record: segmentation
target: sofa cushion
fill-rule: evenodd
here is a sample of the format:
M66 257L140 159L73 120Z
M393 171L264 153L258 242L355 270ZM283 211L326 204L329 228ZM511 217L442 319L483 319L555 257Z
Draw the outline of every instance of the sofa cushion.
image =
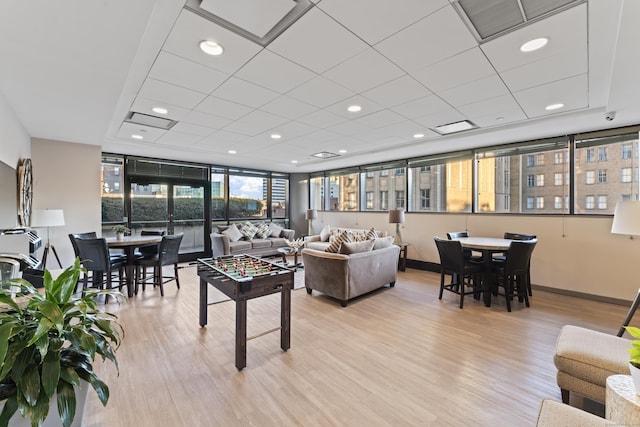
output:
M221 232L223 234L229 237L230 242L236 242L240 240L243 236L240 232L235 224L233 224Z
M352 242L350 235L350 233L346 231L344 231L337 235L337 236L325 250L326 252L335 253L339 253L340 249L341 246L343 242Z
M320 239L322 242L326 242L329 241L329 238L331 234L331 229L329 225L326 225L320 232Z
M273 237L269 238L269 240L271 242L271 246L276 248L280 247L284 247L287 246L286 239L284 238L278 238Z
M243 223L240 232L245 239L249 240L253 239L258 229L257 226L247 221L247 222Z
M272 243L270 239L255 239L255 238L251 240L252 248L267 248L272 246Z
M276 238L280 237L283 228L278 225L274 223L271 223L269 226L271 230L271 237L275 237Z
M374 239L374 243L373 250L376 250L392 246L394 241L394 236L390 236L386 237L378 238Z
M372 250L374 245L374 240L362 240L364 241L350 242L343 242L340 248L340 252L339 253L348 255L356 253L368 252Z
M257 223L257 228L256 235L253 237L256 237L260 239L264 239L268 238L271 234L271 229L269 225L266 223L262 222L258 224Z
M252 244L251 242L242 240L239 240L234 242L230 242L230 250L232 254L236 254L244 252L251 249L252 248Z

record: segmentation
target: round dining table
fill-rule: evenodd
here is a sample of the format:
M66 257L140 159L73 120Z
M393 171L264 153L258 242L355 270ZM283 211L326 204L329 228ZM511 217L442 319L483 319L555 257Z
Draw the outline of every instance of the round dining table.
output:
M111 248L118 248L123 249L127 257L126 272L126 277L127 293L128 297L134 296L133 281L135 262L135 249L143 246L147 246L155 244L159 244L162 240L162 236L146 236L125 236L120 239L113 237L106 238L108 247Z

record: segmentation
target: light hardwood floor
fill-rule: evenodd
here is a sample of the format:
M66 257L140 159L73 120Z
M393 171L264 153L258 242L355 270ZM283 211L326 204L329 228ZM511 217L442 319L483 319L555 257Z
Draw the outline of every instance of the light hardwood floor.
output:
M90 391L83 425L87 427L234 426L533 426L543 397L560 400L552 357L556 337L562 324L575 324L615 334L628 308L535 290L530 309L515 302L513 312L507 313L503 299L494 298L491 309L468 296L463 310L459 310L457 296L448 292L438 301L439 274L411 269L400 273L397 285L364 297L344 308L339 303L315 292L311 297L303 289L293 291L291 349L283 353L279 347L279 333L271 333L248 342L247 367L239 373L234 366L235 303L226 302L210 306L208 327L198 327L198 277L193 267L180 270L181 290L177 290L174 282L166 285L164 299L157 290L149 289L121 305L110 303L107 308L118 315L127 334L117 354L120 365L119 377L111 363L99 364L98 373L111 389L111 398L106 408L102 407L94 392ZM248 304L248 336L279 326L279 295L250 300Z

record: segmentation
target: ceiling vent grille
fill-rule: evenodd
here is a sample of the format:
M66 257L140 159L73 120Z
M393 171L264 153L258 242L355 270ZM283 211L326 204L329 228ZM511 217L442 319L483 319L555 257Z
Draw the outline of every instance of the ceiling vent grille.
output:
M550 16L585 2L585 0L459 0L453 3L460 16L466 21L468 26L474 31L479 41L486 41L536 21Z
M130 111L124 121L130 123L151 127L167 130L171 129L177 122L177 121L136 112Z

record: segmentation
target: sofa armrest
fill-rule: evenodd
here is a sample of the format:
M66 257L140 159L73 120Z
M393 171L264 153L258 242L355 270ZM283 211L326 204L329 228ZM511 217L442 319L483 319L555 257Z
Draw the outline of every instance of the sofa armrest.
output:
M219 257L227 255L230 255L231 251L230 250L230 244L229 237L224 234L214 232L210 234L211 241L212 245L212 257Z
M280 234L280 237L284 238L290 241L294 240L295 234L295 230L289 229L283 229Z
M307 247L307 243L312 242L317 242L321 241L321 239L320 235L310 235L305 237L304 238L304 245L305 249Z

